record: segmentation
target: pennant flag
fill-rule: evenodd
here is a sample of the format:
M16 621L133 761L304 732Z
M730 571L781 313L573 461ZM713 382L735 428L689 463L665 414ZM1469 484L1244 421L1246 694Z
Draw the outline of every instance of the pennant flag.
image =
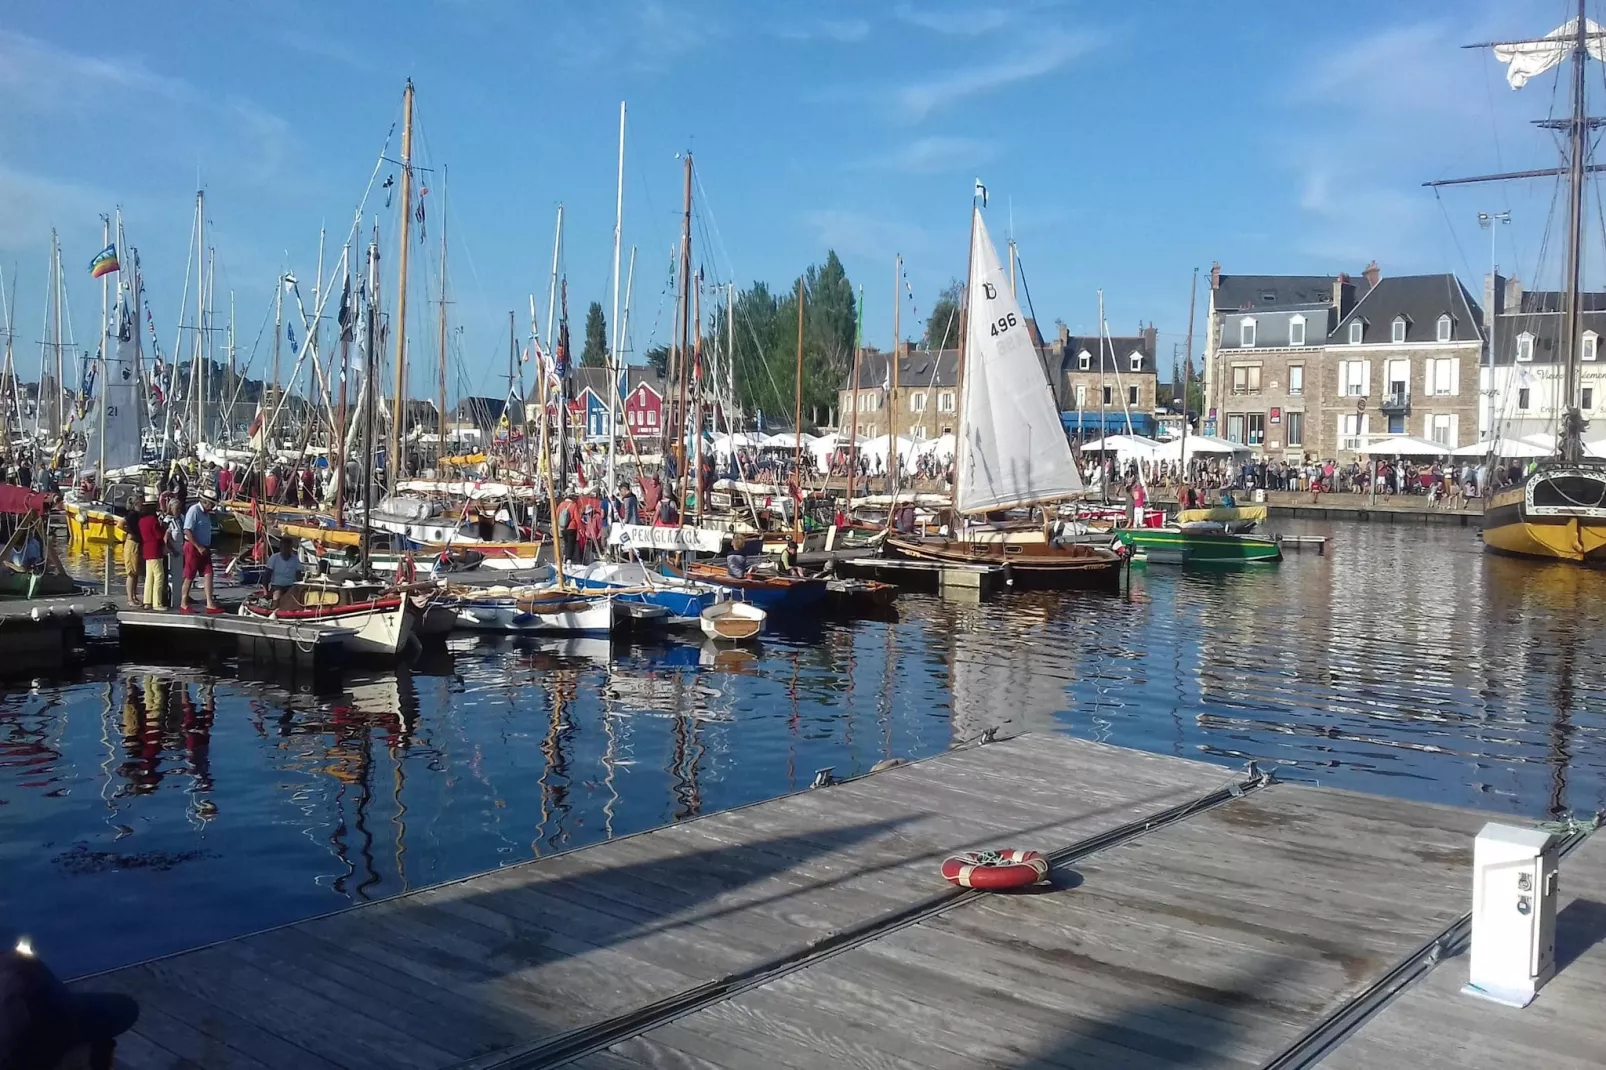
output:
M386 177L382 187L386 192L385 207L388 209L391 205L392 194L395 180L393 174Z
M293 324L286 323L287 339L292 350L298 350L298 344L294 333Z
M341 340L350 340L352 336L352 327L351 282L349 274L345 280L337 321L341 332Z
M974 197L980 201L980 206L984 208L987 206L987 188L978 177L975 181L974 192Z
M115 243L108 245L93 258L90 264L90 270L92 278L99 278L108 274L119 271L120 267Z
M420 227L419 240L422 245L427 233L427 228L425 208L423 200L421 198L415 211L415 217Z

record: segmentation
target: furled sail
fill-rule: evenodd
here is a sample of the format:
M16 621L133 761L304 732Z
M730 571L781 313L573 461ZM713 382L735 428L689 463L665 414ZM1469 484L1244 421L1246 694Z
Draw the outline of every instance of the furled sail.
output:
M970 286L967 301L966 347L962 372L959 431L955 469L954 507L963 514L999 510L1063 499L1085 490L1028 327L978 209L973 208Z
M137 371L138 334L136 321L125 303L118 308L119 325L98 397L90 406L82 422L87 436L82 466L86 470L99 467L102 420L97 405L104 403L105 471L113 471L138 465L142 459L138 400L139 386Z
M1496 58L1507 65L1507 81L1513 89L1520 89L1532 78L1553 68L1570 54L1575 44L1577 35L1577 19L1574 18L1545 36L1544 40L1494 46L1493 51ZM1586 48L1596 60L1606 62L1606 38L1594 36L1601 33L1601 26L1592 20L1585 19Z

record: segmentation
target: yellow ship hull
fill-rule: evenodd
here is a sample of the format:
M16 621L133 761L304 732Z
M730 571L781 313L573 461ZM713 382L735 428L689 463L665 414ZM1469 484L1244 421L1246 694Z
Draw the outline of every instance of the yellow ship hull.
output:
M1483 539L1487 550L1517 556L1591 564L1606 564L1606 469L1580 468L1553 470L1539 469L1522 484L1496 493L1487 503L1483 519Z
M120 546L126 536L120 528L116 517L109 510L76 504L68 504L63 507L66 515L70 545L85 546L92 544Z

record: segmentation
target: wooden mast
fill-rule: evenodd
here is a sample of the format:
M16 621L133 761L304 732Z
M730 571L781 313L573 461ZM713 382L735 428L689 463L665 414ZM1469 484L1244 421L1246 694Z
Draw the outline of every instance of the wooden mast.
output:
M376 453L375 444L376 418L375 411L377 402L373 386L377 365L376 343L379 283L378 272L378 229L376 225L372 235L368 252L368 276L365 287L365 320L363 404L365 425L363 457L363 508L359 542L360 550L360 575L367 577L370 566L370 519Z
M613 335L609 362L609 373L612 383L609 392L609 402L606 488L604 494L604 501L612 502L615 487L617 440L616 418L618 410L616 402L619 395L621 371L620 354L622 336L620 321L620 275L626 118L626 102L621 100L620 109L616 203L612 272L612 319Z
M691 473L696 489L696 520L700 525L704 511L704 490L702 482L704 405L705 392L703 382L702 345L702 326L700 300L702 278L700 273L693 291L695 334L693 354L693 375L696 386L693 402L695 417L693 424L693 433L695 437L695 463Z
M1569 464L1578 463L1582 454L1578 357L1581 340L1582 312L1580 296L1585 175L1585 156L1587 149L1586 83L1585 78L1589 39L1586 0L1578 0L1575 41L1572 51L1572 115L1570 124L1568 226L1564 282L1562 347L1565 399L1562 409L1557 447L1561 460Z
M54 344L56 359L56 404L58 419L58 442L64 442L67 428L64 383L62 277L59 238L56 230L52 227L52 242L53 292L55 313L54 318Z
M563 570L561 533L557 492L552 472L549 448L547 411L548 379L546 369L538 368L537 375L540 385L540 454L539 465L546 484L551 520L551 551L558 588L563 588L566 583Z
M387 493L394 492L400 474L404 472L401 456L406 418L406 320L412 189L411 163L413 124L414 85L409 78L405 83L401 165L400 234L398 265L398 296L395 323L396 345L396 379L390 448L387 458Z
M894 321L894 348L889 369L887 401L888 414L889 462L889 475L893 499L889 505L889 518L895 510L890 510L890 505L896 505L896 496L899 490L898 452L896 443L897 401L899 382L899 351L901 343L898 337L900 326L899 316L900 306L899 298L902 273L902 262L900 253L896 259ZM940 360L940 349L936 357Z
M854 354L852 373L852 391L850 405L850 435L849 468L846 489L847 508L851 510L857 474L858 413L862 350L863 306L863 289L861 285L859 304L859 325Z
M1182 407L1183 421L1179 455L1180 459L1180 483L1184 486L1187 482L1189 468L1187 460L1186 445L1188 430L1188 401L1191 370L1191 360L1197 291L1198 268L1195 267L1190 286L1190 306L1188 328L1186 336Z
M347 460L348 411L347 386L352 326L350 247L349 241L342 259L345 271L341 308L337 316L340 344L340 373L338 393L338 425L335 441L331 443L331 462L334 466L334 516L336 529L343 527L343 509Z
M795 427L793 482L797 489L794 498L794 527L800 538L802 533L801 520L802 489L801 482L801 403L803 370L805 289L803 277L799 276L797 284L797 302L798 306L794 413Z
M443 478L444 460L446 453L447 351L448 326L447 311L447 253L446 172L443 166L441 202L441 250L438 330L439 338L439 371L437 421L437 450L435 464L435 473L437 480Z
M108 347L109 333L107 324L109 299L109 272L101 277L102 287L102 302L100 330L101 383L98 410L98 455L97 476L100 499L104 500L106 484L106 413L110 371ZM108 216L102 215L103 229L102 249L110 242L110 225ZM108 553L106 569L109 591L110 557Z
M684 205L680 257L678 313L680 319L674 372L678 375L677 400L671 419L665 428L666 451L675 449L680 480L679 518L684 524L687 482L685 440L685 421L687 410L687 384L689 335L691 239L693 156L688 150L684 159ZM672 432L675 445L670 446L667 439Z

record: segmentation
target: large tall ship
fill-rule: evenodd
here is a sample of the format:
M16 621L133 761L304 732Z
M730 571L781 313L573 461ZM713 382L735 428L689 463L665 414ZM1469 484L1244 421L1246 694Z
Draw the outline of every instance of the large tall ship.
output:
M1569 117L1543 120L1537 124L1562 134L1563 165L1557 168L1429 183L1439 185L1553 176L1565 180L1566 238L1557 342L1562 370L1556 404L1555 451L1526 470L1521 480L1492 494L1487 500L1483 521L1484 544L1491 551L1530 557L1586 563L1606 563L1606 462L1587 457L1583 439L1585 424L1581 409L1580 369L1583 341L1582 319L1586 309L1581 290L1586 179L1598 166L1588 162L1595 130L1602 122L1587 116L1586 69L1589 57L1606 58L1606 31L1586 16L1586 0L1578 0L1577 16L1542 38L1491 44L1495 57L1507 66L1507 82L1519 89L1531 78L1569 62L1568 70L1557 74L1568 82L1571 105ZM1488 432L1492 448L1498 450L1504 440L1493 423ZM1491 467L1511 461L1495 453L1490 456Z

